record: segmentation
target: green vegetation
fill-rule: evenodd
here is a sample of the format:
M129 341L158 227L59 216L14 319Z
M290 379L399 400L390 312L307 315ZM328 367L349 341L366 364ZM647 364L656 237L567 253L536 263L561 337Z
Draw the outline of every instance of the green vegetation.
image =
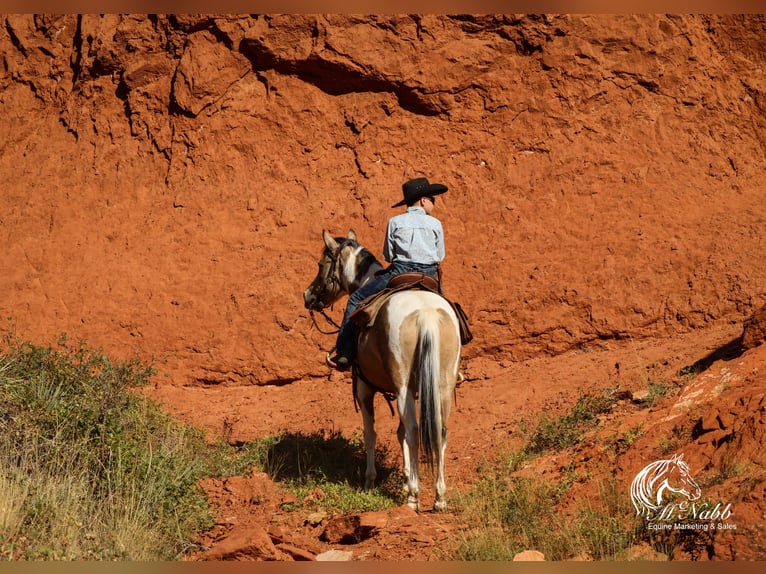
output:
M606 444L612 447L614 453L618 455L623 454L644 434L643 422L635 426L627 429L621 434L617 434L604 440Z
M612 480L594 487L600 495L596 501L578 500L568 506L575 510L564 514L559 506L568 487L528 479L497 472L486 476L467 493L457 497L456 502L458 509L470 526L449 552L450 560L507 561L520 551L532 549L542 552L548 560L562 560L580 556L601 560L621 558L626 550L635 543L637 534L636 524L631 522L634 511L621 486Z
M673 390L675 386L662 381L658 382L650 382L647 387L646 405L651 408L656 405Z
M550 450L562 450L575 445L582 439L586 431L596 425L598 421L598 415L609 412L617 402L616 389L608 389L602 393L581 395L573 408L565 414L559 417L551 417L547 412L543 413L535 429L529 437L525 452L530 455L537 455Z
M399 473L385 465L386 452L379 448L375 455L378 474L377 487L367 494L361 487L364 482L365 452L362 438L356 435L349 440L340 433L319 431L308 435L299 433L286 433L265 439L261 464L272 480L280 482L295 494L298 505L307 508L319 507L327 512L336 513L387 509L402 503Z
M0 355L0 556L9 559L126 559L135 560L174 559L185 553L194 532L212 524L204 493L196 484L199 478L210 472L211 461L198 454L208 452L200 432L175 423L154 404L134 391L145 385L152 371L136 361L114 362L81 346L71 347L63 338L56 349L9 341L9 351Z
M714 472L700 480L700 486L707 488L724 482L729 479L744 475L751 471L755 468L755 464L749 460L739 458L737 450L729 450L727 455L721 458Z
M574 406L562 415L554 417L545 411L528 432L527 440L518 452L507 454L493 465L483 462L483 478L467 492L455 496L457 509L469 526L447 552L447 558L460 560L503 561L511 560L516 553L525 550L539 550L549 560L562 560L580 557L599 560L621 560L626 558L628 549L649 537L642 522L636 519L626 486L611 478L603 481L593 479L590 472L581 472L571 463L560 468L560 477L554 481L531 479L523 471L523 466L542 454L565 451L577 445L588 431L598 426L599 416L612 410L619 397L618 389L612 388L595 394L581 395ZM643 432L641 424L605 441L616 454L626 451ZM572 490L578 485L588 484L588 489Z
M265 471L295 493L297 506L320 505L325 511L376 510L402 503L396 486L399 475L383 465L379 476L382 487L369 494L361 491L364 452L359 439L347 440L337 433L306 435L287 434L253 441L236 448L222 442L208 445L201 430L177 423L142 393L154 370L136 360L116 362L82 345L72 345L63 337L56 347L41 347L7 338L0 354L0 560L179 560L192 549L195 534L214 525L208 501L199 484L202 478L247 474L254 467Z

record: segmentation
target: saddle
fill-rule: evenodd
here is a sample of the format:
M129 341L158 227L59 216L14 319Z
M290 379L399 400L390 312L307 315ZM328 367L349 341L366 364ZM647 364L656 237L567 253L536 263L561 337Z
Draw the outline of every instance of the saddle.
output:
M444 296L441 290L439 281L427 274L416 272L408 272L395 275L383 290L363 300L354 312L349 316L349 320L360 327L366 327L372 325L383 304L391 295L397 292L411 289L428 291L438 294L448 302L455 312L458 319L462 346L469 343L473 337L468 326L467 317L461 306L456 302L451 301Z

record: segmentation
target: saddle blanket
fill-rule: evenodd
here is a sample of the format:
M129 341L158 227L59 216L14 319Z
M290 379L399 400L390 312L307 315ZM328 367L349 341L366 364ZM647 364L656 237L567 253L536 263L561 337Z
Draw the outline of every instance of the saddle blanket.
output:
M410 289L416 289L434 292L442 297L451 305L457 316L460 329L461 343L464 345L471 341L473 337L468 326L466 314L458 303L448 300L440 291L438 281L428 275L421 273L403 273L393 277L385 289L363 300L355 311L350 315L349 320L360 327L366 327L372 325L383 304L391 295L397 292Z

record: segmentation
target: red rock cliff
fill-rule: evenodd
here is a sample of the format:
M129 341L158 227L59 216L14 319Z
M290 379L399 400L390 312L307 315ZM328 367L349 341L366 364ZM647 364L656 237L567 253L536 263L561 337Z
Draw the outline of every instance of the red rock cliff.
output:
M762 16L249 16L13 16L0 17L0 173L2 180L0 307L8 331L45 343L66 332L121 356L137 352L162 360L174 382L274 382L325 372L321 350L333 341L312 329L301 293L313 277L323 227L338 235L351 229L378 255L386 223L404 180L422 174L451 188L436 204L446 232L445 288L469 311L476 340L464 351L469 361L482 354L500 362L568 350L598 339L658 336L744 319L765 302L764 196L766 141L766 18Z

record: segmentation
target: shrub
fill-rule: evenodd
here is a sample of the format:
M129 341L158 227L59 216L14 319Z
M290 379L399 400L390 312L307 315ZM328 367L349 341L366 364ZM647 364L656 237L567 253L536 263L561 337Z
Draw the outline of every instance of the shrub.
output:
M560 417L551 417L547 412L543 413L535 429L531 434L524 450L528 455L536 455L551 450L562 450L573 446L581 440L588 427L596 424L598 415L609 412L616 402L616 396L615 389L608 389L602 393L593 395L589 394L580 396L573 408Z
M206 447L200 431L173 422L155 403L135 392L147 383L153 370L136 360L116 362L81 345L70 346L64 337L56 348L6 340L7 351L0 354L0 557L30 559L117 559L148 560L177 558L187 550L194 532L212 524L204 493L198 485L199 478L211 470L205 455Z

